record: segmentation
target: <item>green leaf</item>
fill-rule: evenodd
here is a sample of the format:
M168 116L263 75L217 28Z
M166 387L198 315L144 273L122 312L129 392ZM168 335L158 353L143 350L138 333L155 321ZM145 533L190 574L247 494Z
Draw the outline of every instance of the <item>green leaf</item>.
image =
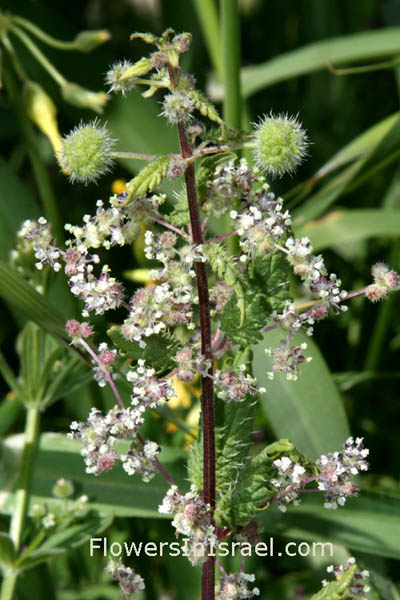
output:
M400 498L382 494L362 492L358 497L348 499L344 507L336 510L328 510L323 507L323 497L319 494L303 494L300 506L289 505L286 513L281 513L278 508L273 505L267 510L260 514L261 522L265 529L272 536L279 535L291 540L296 540L336 544L345 546L354 551L360 551L379 556L400 559L400 547L398 542L400 538Z
M283 456L287 456L294 462L299 463L312 473L314 471L313 465L298 452L293 444L288 439L282 439L269 445L245 464L234 479L232 479L230 489L223 490L222 494L218 495L216 515L217 522L225 527L245 526L254 518L277 493L275 488L268 482L277 475L277 469L272 463Z
M23 221L30 218L37 218L39 215L39 209L33 198L29 192L16 176L5 161L0 156L0 258L7 260L11 251L15 245L16 241L16 235Z
M49 303L47 299L41 295L30 285L15 271L8 266L4 261L0 260L0 295L16 309L21 311L25 316L36 323L52 335L63 342L69 347L70 345L65 333L65 319L61 313Z
M242 345L258 343L262 338L260 330L266 323L267 317L270 311L268 305L265 295L251 289L246 292L245 300L244 323L242 318L241 311L237 305L237 301L234 296L226 303L221 318L221 326L228 339L233 342Z
M128 198L127 202L132 200L139 196L147 194L149 192L153 192L161 183L166 173L170 159L168 156L161 156L147 165L132 179L126 184L126 189L128 194Z
M252 286L257 286L260 291L265 294L272 311L282 312L286 302L292 300L289 291L289 275L290 269L289 264L282 252L278 250L275 250L267 255L256 255L254 259L248 264L248 272Z
M220 125L225 125L223 120L214 106L208 98L203 93L198 90L194 89L189 89L184 91L192 100L196 109L205 117L206 117L212 121L217 123Z
M51 493L55 483L61 476L71 480L79 493L89 495L89 507L103 514L113 514L120 516L164 518L158 511L158 507L167 491L169 485L159 474L149 483L143 483L139 476L130 476L119 466L99 477L86 474L83 459L80 453L82 446L77 440L70 440L64 435L52 433L43 433L41 439L32 480L32 493L31 506L37 503L46 503L51 511L51 506L58 505L63 501L55 500ZM14 509L15 495L11 490L18 472L23 444L23 434L6 438L2 445L2 470L0 480L0 487L2 491L0 510L3 514L11 514ZM161 462L178 486L183 490L187 487L184 461L185 453L178 449L164 448L159 457ZM122 449L128 451L130 442L121 443Z
M199 204L202 205L207 195L210 183L210 179L218 166L223 165L237 158L234 152L226 151L217 154L213 156L207 156L203 158L196 172L196 180ZM186 203L187 203L186 195L185 197Z
M300 224L318 216L342 194L352 190L359 186L379 171L385 168L392 162L398 159L400 152L400 120L399 113L396 113L396 120L390 122L391 126L388 130L384 129L385 133L382 137L377 137L376 143L369 152L323 186L317 193L312 196L298 209L294 213L294 222Z
M356 565L353 565L346 571L338 576L336 581L331 581L325 586L316 594L312 596L311 600L337 600L344 599L348 598L347 591L348 591L353 579L354 573L356 569ZM346 594L345 596L342 594Z
M137 342L127 340L121 333L121 326L112 326L107 332L113 343L123 354L135 361L141 359L145 360L148 365L150 365L159 373L170 370L176 366L175 360L175 356L179 346L179 342L173 337L166 334L152 335L146 338L146 348L141 348Z
M360 61L369 61L399 54L400 50L400 28L395 27L374 31L367 31L351 35L319 41L279 56L265 63L242 69L242 89L243 97L247 98L256 92L275 83L327 68L327 63L336 66L340 64L352 63Z
M234 289L236 296L236 305L239 315L239 320L234 322L233 327L242 328L244 323L245 319L251 320L250 313L247 313L246 300L246 296L244 287L246 283L245 277L236 264L234 258L221 244L213 243L204 246L204 251L208 259L210 265L212 269L219 277L224 279L226 284ZM235 299L232 297L225 307L226 311L229 304L232 305ZM223 320L224 316L229 319L231 315L224 311L222 318ZM241 337L240 343L247 338Z
M344 210L340 209L332 212L325 217L319 220L310 222L303 226L295 229L296 237L308 236L311 240L315 251L330 247L339 246L344 244L367 239L373 237L397 237L400 230L400 210L362 209Z
M186 224L190 222L190 217L187 198L186 194L183 189L180 193L178 193L174 200L173 206L173 210L168 215L168 222L173 225L179 227Z
M339 151L319 169L312 178L313 181L318 180L337 169L355 160L363 157L377 146L382 139L386 136L397 121L399 117L399 113L397 112L380 121L369 128L351 141Z
M0 532L0 564L3 568L11 566L15 563L16 556L15 547L13 541L8 534L4 533L5 532Z
M19 559L17 564L20 569L30 568L46 560L53 555L55 550L59 552L65 552L69 549L78 547L97 535L101 533L110 526L113 520L113 515L109 514L105 516L101 516L93 512L86 515L82 521L70 524L66 527L52 533L50 533L49 537L41 544L39 548L29 553L24 553Z
M272 381L268 380L266 373L270 371L272 358L265 354L264 349L277 347L284 332L278 329L265 334L263 341L254 348L254 373L259 384L268 390L262 396L262 406L277 436L289 438L301 452L311 459L315 459L322 454L340 449L350 433L343 405L331 374L316 344L301 331L294 337L294 343L299 344L305 342L309 345L305 353L313 358L311 362L303 365L297 381L288 381L283 373L276 374Z

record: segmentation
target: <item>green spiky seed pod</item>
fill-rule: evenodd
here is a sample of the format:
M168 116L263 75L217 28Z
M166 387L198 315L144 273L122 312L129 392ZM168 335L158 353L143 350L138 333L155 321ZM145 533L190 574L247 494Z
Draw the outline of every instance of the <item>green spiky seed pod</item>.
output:
M292 173L301 162L307 153L308 139L306 133L302 128L300 124L295 117L289 117L286 115L273 116L272 114L264 117L256 127L253 137L254 148L253 152L255 161L260 170L266 174L275 177L280 177L286 173Z
M113 164L112 152L115 142L110 136L106 127L100 125L99 121L97 119L85 125L81 123L76 127L66 136L63 139L62 151L60 163L62 168L68 173L71 182L80 182L86 185L90 182L94 182L101 176L110 171Z

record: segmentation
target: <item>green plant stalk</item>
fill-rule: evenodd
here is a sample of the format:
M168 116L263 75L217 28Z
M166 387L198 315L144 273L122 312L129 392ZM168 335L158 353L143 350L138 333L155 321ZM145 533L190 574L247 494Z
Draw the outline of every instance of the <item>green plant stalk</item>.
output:
M1 588L0 595L0 600L13 600L14 596L14 592L18 576L18 571L11 569L4 572L4 575Z
M10 535L15 545L17 553L20 548L22 535L29 502L32 473L39 439L40 410L39 405L36 403L28 406L25 429L24 446L20 466L20 471L18 479L16 497L16 505L12 517L10 527Z
M10 529L10 536L14 544L17 555L21 546L22 535L24 527L29 504L31 483L35 458L37 450L39 439L40 409L38 404L31 404L27 410L24 441L24 446L20 463L20 470L18 478L16 495L15 508L11 518ZM5 575L2 584L0 596L0 600L11 600L13 595L18 576L18 572L11 568Z
M242 105L241 96L240 63L241 46L240 41L240 25L238 4L238 0L220 0L221 26L221 48L223 67L224 101L223 108L224 123L240 131L242 124ZM234 238L227 239L227 247L232 254L237 254L239 250L238 240ZM231 224L229 216L224 218L224 230L228 233Z
M51 36L35 25L31 22L19 16L12 16L11 18L12 22L24 28L34 35L43 42L52 47L60 50L67 51L72 51L77 50L75 41L63 41L55 38Z
M211 62L221 82L223 81L224 75L223 63L221 54L220 31L215 0L193 0L194 6L198 16L199 21L201 25L203 35Z
M20 39L24 44L27 48L43 67L58 84L61 87L65 86L68 82L51 63L50 63L46 57L36 45L20 28L15 26L11 26L10 31Z
M238 0L220 0L221 18L221 35L223 70L224 98L223 112L226 124L237 129L241 129L242 119L241 89L240 76L240 30L238 4Z

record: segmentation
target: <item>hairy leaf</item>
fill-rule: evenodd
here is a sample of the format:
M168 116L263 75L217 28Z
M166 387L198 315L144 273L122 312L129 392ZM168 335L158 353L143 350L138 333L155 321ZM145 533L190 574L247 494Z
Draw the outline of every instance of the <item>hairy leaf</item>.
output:
M236 298L232 297L225 305L221 318L221 326L227 337L230 341L240 344L254 344L260 341L263 337L260 331L265 324L268 315L270 311L267 300L265 295L256 291L250 289L246 292L244 318L243 320L242 311L238 308Z
M173 225L179 227L188 223L189 223L190 219L188 204L186 193L183 191L177 195L174 204L174 209L168 216L168 221Z
M174 338L168 334L152 335L146 338L146 348L141 348L137 342L128 340L122 335L120 326L114 325L106 332L117 348L125 355L135 361L141 359L145 360L147 364L152 366L158 373L172 369L175 365L174 358L179 346L179 342Z
M162 181L165 176L168 166L170 160L168 156L162 156L147 165L132 179L127 183L126 187L128 194L128 201L152 191L161 184Z
M288 439L282 439L277 442L271 444L245 464L238 474L236 480L231 483L230 490L225 491L217 504L216 518L221 525L229 527L241 525L245 526L261 510L265 508L268 502L277 494L276 489L268 482L278 474L273 462L283 456L287 456L294 462L299 463L309 470L313 470L313 464L299 453L293 444Z
M186 91L187 95L191 98L194 103L195 108L204 116L222 126L225 124L223 120L214 106L211 102L203 93L198 90L190 89Z
M258 286L258 289L266 295L272 311L274 310L278 312L282 311L286 302L292 300L289 291L289 282L288 278L290 269L287 261L283 253L278 250L265 255L258 255L248 264L248 272L252 285Z
M210 244L203 247L212 269L220 278L223 278L228 286L233 287L236 295L236 306L239 312L240 317L236 327L242 328L246 317L246 299L244 285L245 287L245 279L242 272L237 266L233 257L221 244Z

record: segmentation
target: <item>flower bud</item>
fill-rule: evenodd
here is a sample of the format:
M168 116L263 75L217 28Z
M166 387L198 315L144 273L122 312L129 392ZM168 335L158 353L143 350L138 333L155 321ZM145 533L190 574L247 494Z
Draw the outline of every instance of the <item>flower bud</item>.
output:
M59 157L62 145L61 136L59 132L56 116L56 107L52 100L38 83L28 82L24 88L26 110L29 117L35 124L49 139L52 145L57 158Z
M121 92L124 94L134 87L136 78L147 74L151 70L153 69L153 62L148 58L145 57L133 64L127 60L119 61L115 63L108 72L106 76L106 83L111 86L109 92Z
M108 99L107 95L103 92L93 92L84 88L77 84L68 82L63 86L61 88L61 92L65 101L75 106L82 108L87 108L101 114Z
M266 117L256 126L256 130L253 136L254 146L254 157L257 165L261 171L274 177L293 172L303 159L306 154L308 142L307 135L296 118L285 115L280 115L276 116L271 115Z
M98 30L94 31L83 31L78 34L75 38L74 43L76 49L82 52L89 52L91 51L100 45L108 41L111 37L110 31L105 30Z
M61 166L69 173L70 179L73 182L77 181L85 184L96 181L100 176L108 172L113 163L112 156L112 151L115 141L110 136L105 126L100 126L99 121L97 119L86 125L82 123L63 139L62 153L60 161Z

